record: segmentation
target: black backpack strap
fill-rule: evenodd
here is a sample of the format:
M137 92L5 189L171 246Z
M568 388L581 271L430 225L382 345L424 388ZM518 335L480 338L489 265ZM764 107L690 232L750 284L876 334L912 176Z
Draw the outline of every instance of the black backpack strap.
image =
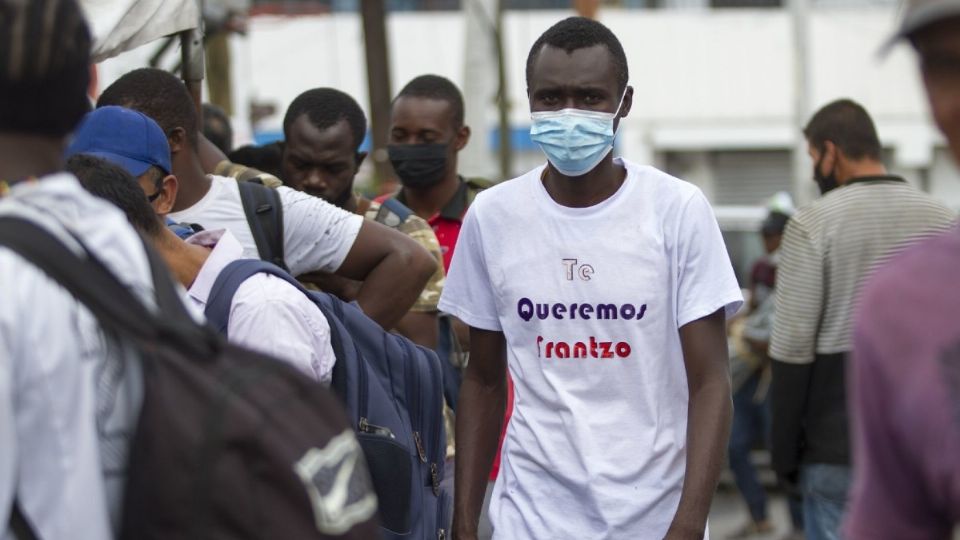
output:
M237 182L243 208L261 259L272 263L286 270L284 248L284 235L282 201L277 190L266 187L262 185L250 182Z
M153 277L159 310L163 316L158 316L150 312L130 290L116 279L110 271L84 247L85 257L74 253L48 231L24 218L0 217L0 244L12 250L44 272L90 310L102 325L141 343L163 340L179 345L181 350L193 352L200 358L214 344L211 340L212 332L206 332L190 317L158 254L145 246Z
M27 519L20 504L19 499L15 498L12 505L9 526L16 540L38 540L39 538L34 529Z

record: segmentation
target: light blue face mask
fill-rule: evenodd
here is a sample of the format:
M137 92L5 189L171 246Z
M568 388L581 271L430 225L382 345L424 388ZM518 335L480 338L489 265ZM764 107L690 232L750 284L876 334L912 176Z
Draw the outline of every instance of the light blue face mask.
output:
M556 111L532 112L531 139L539 145L555 169L565 176L574 177L581 176L593 170L612 149L616 134L613 124L622 107L625 91L616 112L609 113L569 108Z

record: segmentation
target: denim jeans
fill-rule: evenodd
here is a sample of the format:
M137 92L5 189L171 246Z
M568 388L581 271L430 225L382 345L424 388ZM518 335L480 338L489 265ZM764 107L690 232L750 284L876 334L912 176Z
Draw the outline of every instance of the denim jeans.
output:
M747 504L751 517L755 521L767 520L767 498L763 487L759 482L755 468L750 460L750 453L754 443L761 439L765 443L769 435L770 413L768 399L755 403L754 398L760 378L759 370L749 378L733 396L734 412L730 441L728 446L730 467L737 486Z
M851 482L851 471L849 466L825 464L809 464L801 466L800 479L800 486L803 497L804 528L807 540L837 540L841 538L840 531L848 497L848 492Z

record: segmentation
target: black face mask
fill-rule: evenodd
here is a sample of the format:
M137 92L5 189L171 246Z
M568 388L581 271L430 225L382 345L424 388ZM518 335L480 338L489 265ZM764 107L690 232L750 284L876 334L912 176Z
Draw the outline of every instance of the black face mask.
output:
M424 188L432 186L440 182L443 178L447 162L447 152L448 144L438 143L427 144L388 145L387 149L390 161L401 182L405 187L418 188Z
M822 195L840 186L833 171L827 175L821 174L821 165L823 158L814 165L814 179L818 186L821 194Z

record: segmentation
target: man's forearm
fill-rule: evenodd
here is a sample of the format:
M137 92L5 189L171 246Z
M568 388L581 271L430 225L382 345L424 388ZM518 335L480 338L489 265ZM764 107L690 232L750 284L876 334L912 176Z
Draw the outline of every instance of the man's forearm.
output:
M486 382L475 374L471 363L467 368L461 389L457 416L456 439L455 504L453 530L455 540L470 540L476 537L478 523L490 471L496 453L504 415L507 395L506 378L496 383Z
M732 417L732 405L729 380L726 376L717 378L690 392L688 411L686 472L679 506L667 535L667 539L693 539L702 540L710 507L724 462Z
M421 249L426 259L418 252L408 253L393 252L382 260L366 277L357 295L357 301L366 315L373 319L386 329L394 328L415 302L435 270L435 264L427 252Z

